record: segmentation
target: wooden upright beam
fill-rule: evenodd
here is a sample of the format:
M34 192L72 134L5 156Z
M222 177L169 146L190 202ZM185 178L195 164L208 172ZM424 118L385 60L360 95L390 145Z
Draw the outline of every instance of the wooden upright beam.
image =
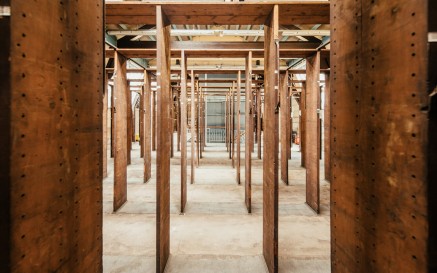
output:
M157 244L156 261L157 273L163 273L165 269L170 253L170 161L172 125L172 119L169 109L173 104L171 95L170 76L170 33L171 25L160 5L156 7L157 19L156 27L157 31L157 92L158 96L157 109L157 147L156 171L157 189L157 224L156 228Z
M157 108L156 110L157 105L157 101L156 96L157 98L157 93L156 91L152 91L152 131L152 151L156 151L156 146L157 136L156 132L157 126Z
M237 130L236 135L237 133L236 140L237 146L236 167L236 180L237 184L241 184L241 179L240 175L241 169L241 109L240 111L241 105L241 71L238 71L237 78L237 104L236 108L237 116L236 114L237 122Z
M301 161L301 166L306 168L306 115L307 111L306 106L306 93L307 95L306 88L306 83L302 83L302 90L300 100L300 126L299 131L300 141Z
M124 90L125 90L127 98L126 103L126 129L127 133L126 142L127 142L126 151L127 164L130 165L131 163L132 138L133 125L132 102L132 93L130 90L128 81L126 80L125 85L126 85ZM127 72L125 71L126 78L127 79Z
M195 77L193 69L191 72L191 120L190 124L191 138L191 183L192 185L195 181L195 157L196 159L195 150L195 146L196 130L195 121L196 117L195 112L196 114L195 107L195 99L196 101L195 94L196 87L195 84Z
M331 179L331 151L330 147L331 131L331 109L330 78L330 74L326 72L325 77L326 81L325 82L325 86L324 93L325 97L324 110L324 162L325 180L330 181Z
M430 243L435 240L434 231L428 224L435 224L435 209L429 204L435 200L434 180L429 180L428 171L435 163L428 162L429 156L436 153L429 146L436 140L429 138L428 126L430 120L427 66L428 52L428 4L436 1L421 0L413 1L393 0L389 2L342 0L335 0L330 3L334 14L331 19L333 32L331 64L332 88L332 133L331 219L332 231L332 272L413 272L420 273L435 272L428 266L436 260ZM344 17L337 14L349 14Z
M246 133L245 142L245 202L248 213L251 213L251 151L253 143L253 136L254 136L252 128L253 120L253 114L252 89L252 54L253 53L249 52L246 58L246 66L245 75L246 79L245 83L246 87L245 90L246 94L245 109L245 129Z
M103 57L104 43L102 35L104 1L98 0L66 2L62 1L17 1L1 0L0 5L0 208L0 272L102 272L102 136L102 101L104 93L104 66Z
M151 85L151 75L148 71L144 71L144 107L143 105L144 111L144 123L143 130L144 142L143 140L144 147L142 147L144 150L144 184L150 180L152 171L151 170L151 160L152 162L151 153L151 141L152 137L151 130L151 98L152 94Z
M139 131L140 143L139 141L140 147L140 157L144 159L144 151L145 143L144 145L145 138L144 133L145 135L145 130L144 126L145 120L145 86L143 85L140 92L139 113ZM147 73L147 71L144 72Z
M231 94L231 151L232 167L235 168L235 143L236 139L235 134L235 126L236 128L235 121L235 110L236 106L235 101L235 91L236 85L235 87L235 82L232 83Z
M181 82L180 105L180 109L181 109L179 114L180 118L180 130L181 152L181 209L181 213L184 213L187 200L187 59L184 52L182 52L181 65L182 72L181 75Z
M127 90L127 78L126 71L127 59L120 54L116 54L114 60L115 73L114 78L114 90L113 88L114 96L114 141L115 150L114 159L114 189L113 212L117 211L127 200L127 169L128 159L127 155L128 151L128 146L127 144L130 140L127 132L128 100L129 99Z
M108 74L104 73L104 89L102 100L103 111L102 112L102 130L103 134L102 141L102 175L105 179L108 175L107 169L108 165L107 162L109 161L107 160L108 154L108 102Z
M262 157L262 153L261 149L262 145L262 127L261 123L262 111L262 107L261 92L260 88L257 88L256 90L257 104L257 133L256 131L257 139L257 145L258 159L261 159Z
M319 174L320 158L319 119L318 115L320 91L319 83L320 75L320 54L318 53L312 57L306 59L306 65L307 72L306 83L306 117L305 121L306 135L305 139L306 141L306 194L306 203L317 213L319 213L320 207L320 195Z
M290 111L288 93L288 72L284 73L286 74L281 74L280 79L280 139L281 147L280 151L281 155L280 157L281 163L281 179L287 186L289 182L288 177L288 165L289 141L289 130L288 132Z
M277 109L279 88L279 52L278 48L279 40L278 30L279 24L279 13L278 6L275 5L265 24L265 85L265 89L264 142L263 179L263 253L269 272L274 273L278 273L278 152L279 148L278 143L278 113Z

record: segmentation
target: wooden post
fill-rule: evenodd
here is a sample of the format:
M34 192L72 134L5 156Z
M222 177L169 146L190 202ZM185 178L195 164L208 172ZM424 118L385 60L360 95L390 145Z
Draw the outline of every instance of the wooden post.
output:
M324 161L325 179L330 182L331 178L331 160L330 143L331 133L330 135L331 119L331 106L330 101L331 103L330 88L330 74L326 72L325 77L325 88L324 92L325 96L324 113Z
M126 67L127 59L117 52L114 59L114 90L113 88L114 96L114 141L115 146L114 163L114 188L113 211L117 211L127 200L127 172L128 148L127 144L130 139L127 134L128 130L127 129L128 103L129 98L127 90Z
M290 113L288 94L288 70L285 74L281 74L280 79L280 128L280 137L281 147L280 151L281 155L280 159L281 161L281 180L287 185L289 184L288 177L288 165L289 143L289 129L288 131L289 123L289 117Z
M171 118L170 127L171 142L170 147L170 157L173 158L174 156L174 131L175 113L175 107L173 98L174 94L174 91L172 87L170 87L171 92L170 96L171 96L170 115Z
M170 68L171 64L170 43L170 33L171 25L160 4L156 8L156 16L157 22L156 26L157 32L157 91L158 95L157 120L157 148L156 170L157 198L157 226L156 230L157 240L156 239L157 247L156 259L157 273L163 273L165 269L170 252L170 155L172 117L168 108L172 105L172 101L170 81Z
M115 88L111 87L111 106L110 110L111 118L111 147L110 151L111 155L110 154L111 158L113 158L115 154L115 139L114 122L115 117L114 108L115 102L114 97L115 97L114 93L114 89Z
M181 53L181 83L180 106L180 110L179 114L180 118L180 131L181 153L181 213L184 213L187 200L187 59L184 50Z
M232 83L231 96L232 96L231 103L232 110L231 111L231 141L232 139L231 148L232 146L231 150L232 166L234 169L235 167L235 140L236 142L235 133L235 107L236 109L235 100L235 82Z
M132 93L130 90L128 81L126 81L125 91L127 94L126 93L127 98L126 105L127 103L126 109L127 112L126 117L126 121L125 121L127 125L126 127L127 135L126 139L127 145L126 149L127 149L126 155L127 157L127 164L130 165L131 163L131 159L132 141L131 137L132 133L132 119L133 121L132 114Z
M279 78L278 72L279 70L279 32L278 5L274 5L273 11L268 18L265 24L264 60L265 60L265 80L264 84L265 88L264 142L263 181L263 253L269 272L274 273L278 273L278 152L279 148L278 143L278 108Z
M289 113L288 133L288 146L289 144L288 151L288 158L290 161L291 157L291 149L293 146L292 136L293 134L293 107L292 109L293 101L293 97L290 88L288 88L287 91L288 95Z
M144 127L145 119L145 95L146 91L144 85L141 90L140 96L139 111L139 129L140 143L139 141L140 147L140 157L143 158L144 158L145 144L144 139L145 141L145 135L144 137L145 131ZM146 72L147 71L143 72L146 73Z
M152 97L152 151L156 151L156 142L157 138L156 134L157 118L156 103L157 105L156 95L157 97L156 91L152 91L153 96Z
M262 106L261 89L259 88L256 89L257 103L257 142L258 146L257 150L258 154L258 159L261 159L262 157L262 147L261 149L262 139L261 121L262 113Z
M200 118L200 110L201 100L200 98L201 88L198 81L196 81L197 94L196 113L196 150L197 148L196 155L197 155L196 162L196 163L197 168L200 164L201 152L200 146L201 141L201 137Z
M302 167L306 167L306 121L305 123L307 110L306 99L306 93L307 95L306 88L306 82L305 82L303 83L302 84L302 89L300 101L300 113L301 111L300 120L300 141L301 161L301 165Z
M151 160L152 162L151 153L151 141L152 137L151 132L151 98L152 94L151 87L151 74L145 70L144 73L144 107L143 105L144 113L144 123L143 130L144 142L143 140L144 148L144 162L144 183L148 182L151 177Z
M241 110L240 112L241 105L241 71L238 71L237 78L237 104L236 108L237 116L237 135L236 139L237 145L236 168L236 179L237 185L241 183L240 179L241 163Z
M195 122L195 112L196 114L195 107L195 98L196 100L195 93L195 81L194 76L195 78L194 72L195 71L191 70L191 129L190 127L191 135L191 183L192 185L195 181L195 157L196 159L195 150L195 139L196 135Z
M225 140L226 144L227 152L229 152L229 121L228 123L229 115L228 116L229 108L229 97L228 93L230 92L227 92L225 99L225 133L226 135Z
M102 117L105 79L104 62L103 17L104 1L99 0L81 1L19 1L1 0L0 6L0 197L0 272L102 272L102 153L103 146Z
M319 83L320 81L320 53L318 52L313 56L307 58L306 67L307 71L306 86L306 108L307 108L305 121L306 135L305 139L306 143L306 150L305 148L306 156L306 203L317 213L319 213L320 201L319 177L320 147L319 130L318 105L320 93Z
M177 91L177 150L178 152L181 151L181 92L179 91Z
M252 78L250 78L251 84L250 88L249 86L250 92L251 103L250 108L250 125L251 143L251 153L254 153L255 149L255 138L256 134L254 118L254 113L256 108L255 104L256 96L255 92L253 92L252 85Z
M108 143L108 89L108 74L104 73L105 77L102 101L103 110L102 113L102 130L103 134L102 141L102 175L105 179L108 175L107 171Z
M246 207L249 213L251 213L251 149L253 146L253 132L252 128L253 118L252 112L253 114L252 91L252 53L251 50L246 58L246 65L245 75L246 79L245 84L245 93L246 97L245 106L245 124L246 128L245 147L245 199Z

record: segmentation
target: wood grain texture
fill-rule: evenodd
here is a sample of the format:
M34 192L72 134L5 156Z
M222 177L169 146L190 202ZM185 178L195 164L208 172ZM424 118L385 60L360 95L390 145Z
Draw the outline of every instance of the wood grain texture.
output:
M183 72L181 74L181 88L180 103L181 107L180 118L180 125L181 153L181 207L180 209L181 213L184 213L187 200L187 75L187 59L183 51L181 61L181 67Z
M126 69L127 63L127 59L120 54L116 54L114 61L115 70L114 77L114 90L113 88L114 96L114 141L114 189L113 212L117 211L127 200L127 169L128 159L127 155L128 151L128 146L127 144L130 139L128 139L127 120L128 104L127 79Z
M156 229L157 241L156 239L157 247L156 259L157 273L163 273L165 269L170 253L170 151L172 128L172 119L170 111L172 103L170 80L170 48L169 44L170 40L170 24L161 6L156 6L157 18L157 42L158 46L157 57L157 92L158 96L157 107L157 136L157 151L156 168L157 190L157 224Z
M251 172L252 174L251 165L251 150L253 143L253 115L252 86L252 54L250 51L246 57L245 86L246 99L245 104L245 124L246 128L245 145L245 202L248 213L251 213Z
M195 77L193 69L191 72L191 112L190 125L191 149L191 156L190 154L191 160L191 183L192 185L195 181L195 158L196 160L195 143L196 130L195 121L196 117L195 104L195 87L196 89L195 82Z
M107 168L108 163L107 162L108 152L107 154L108 148L108 75L109 74L105 73L104 80L104 90L102 98L102 136L102 177L105 178L108 176Z
M289 142L289 136L288 138L289 132L288 128L289 126L289 120L290 112L288 93L288 72L280 75L280 135L280 139L281 147L280 151L281 157L280 155L281 165L281 179L287 186L289 182L288 179L288 164Z
M269 272L274 273L278 273L278 167L279 139L278 134L279 112L277 108L279 87L278 62L279 53L277 43L279 39L277 34L278 30L278 6L275 6L271 14L265 24L265 74L264 78L265 82L264 86L265 90L264 128L263 175L263 253Z
M236 116L237 121L236 140L237 147L236 156L236 181L239 186L241 183L241 109L240 111L241 105L241 71L238 71L237 76L237 88L236 93L237 91Z
M257 142L258 146L257 149L258 155L258 159L261 159L262 157L262 126L261 122L262 112L262 105L263 105L261 97L261 93L260 88L257 88L256 92L257 102L257 133L256 131L257 138Z
M231 153L232 167L235 168L235 143L236 139L235 130L236 125L235 122L235 113L236 109L235 98L235 92L236 87L235 82L232 82L231 93Z
M2 146L10 146L0 148L2 157L1 174L1 210L8 209L7 215L2 214L1 225L6 222L7 228L1 230L1 256L10 260L5 264L1 263L0 272L102 272L102 103L104 90L103 57L104 41L102 36L103 22L103 1L92 0L87 2L61 3L57 1L47 1L43 4L35 1L11 1L11 15L9 19L0 18L1 37L0 69L1 79L1 112L0 116ZM4 63L4 55L9 57L10 67ZM6 242L2 241L4 234L10 235ZM4 30L10 20L10 30Z
M152 151L156 151L156 145L157 137L156 133L157 127L157 108L156 110L157 104L156 106L157 101L156 97L157 97L156 91L152 91L152 130L151 128L152 134Z
M302 167L306 167L306 121L305 123L307 110L306 107L306 93L307 95L306 88L306 82L302 84L302 88L300 100L300 110L301 114L300 117L300 141L301 161L301 165Z
M145 122L145 87L144 84L141 88L139 101L139 133L140 143L139 141L140 149L140 158L144 158L145 138L144 134L145 132L144 124Z
M324 162L325 180L331 181L331 151L330 147L331 137L331 103L330 74L325 72L325 88L324 92L325 96L324 111Z
M332 105L332 179L331 183L332 261L332 272L428 272L428 197L435 198L427 192L427 159L429 155L428 144L428 114L424 107L428 105L427 78L427 0L414 1L396 0L388 2L356 1L351 0L341 1L331 1L332 13L344 15L332 17L332 69L331 73Z
M152 94L151 85L152 80L151 79L151 74L145 70L144 73L144 121L143 133L144 139L143 143L144 145L144 183L147 183L151 179L152 173L152 152L151 141L152 137L151 128L151 113L152 106L151 103L151 98Z
M306 144L305 154L306 162L305 166L306 168L306 203L317 213L319 213L320 207L320 187L319 183L320 161L320 139L319 134L320 126L318 113L320 92L319 82L320 76L320 54L318 53L312 57L306 59L306 67L307 71L306 82L306 111L305 126L306 134L305 138Z

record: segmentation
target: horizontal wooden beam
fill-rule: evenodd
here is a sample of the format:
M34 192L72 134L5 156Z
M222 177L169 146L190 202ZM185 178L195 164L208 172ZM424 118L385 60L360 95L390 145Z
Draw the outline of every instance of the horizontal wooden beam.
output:
M258 1L229 3L225 2L202 2L174 1L170 2L158 1L152 3L148 2L128 1L121 2L109 1L106 4L106 24L156 25L156 6L161 5L163 10L172 24L211 25L263 25L276 3L279 7L279 24L283 25L306 24L329 24L330 14L329 1L295 1L290 3L289 1L272 1L264 2Z

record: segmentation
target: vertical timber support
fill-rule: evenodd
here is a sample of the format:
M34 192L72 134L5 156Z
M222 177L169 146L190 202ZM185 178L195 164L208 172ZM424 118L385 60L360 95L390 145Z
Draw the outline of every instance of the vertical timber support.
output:
M124 70L124 75L123 75L126 80L125 85L125 90L127 98L126 103L126 109L127 113L126 117L126 121L125 121L127 125L126 127L127 135L126 139L127 145L126 149L127 149L126 153L127 163L129 166L131 163L131 158L132 142L133 120L132 97L132 93L130 89L130 85L128 81L127 80L127 70Z
M434 272L429 267L429 201L435 199L435 192L429 192L429 186L436 183L427 179L428 157L436 151L428 149L436 139L428 139L429 112L429 96L427 87L428 31L428 0L407 1L395 0L388 2L344 0L330 1L332 37L331 58L332 119L331 134L332 172L331 176L332 272L415 272L419 273Z
M145 92L145 87L143 84L143 87L141 89L139 107L139 127L140 147L140 157L143 158L144 158L144 150L145 146L144 141L145 140L144 135L145 131L144 127L145 119L145 96L146 90ZM146 72L147 71L143 72L146 73Z
M181 56L181 83L180 106L180 110L179 114L180 118L180 130L181 152L181 213L184 213L187 200L187 59L184 51L182 51Z
M127 155L128 151L128 146L127 144L130 139L127 128L128 104L127 82L126 75L126 71L127 59L117 52L114 59L114 106L114 144L115 148L114 161L114 189L113 212L117 211L127 200L127 169L128 159Z
M278 273L278 152L279 148L278 141L278 108L279 76L278 72L279 56L279 35L278 31L279 27L279 6L275 4L273 9L265 24L264 33L265 37L264 48L265 72L265 80L264 84L265 88L264 95L265 99L264 124L264 149L263 172L263 253L269 272L274 273Z
M281 155L280 157L281 163L281 180L287 185L289 184L288 177L288 156L290 148L289 137L289 130L288 130L290 123L289 117L290 115L290 111L288 95L288 71L284 73L286 74L282 74L280 78L280 134L281 140L280 138L281 147L280 151Z
M325 96L324 111L324 164L325 180L331 181L331 151L330 147L331 131L331 109L330 78L330 74L326 72L325 77L325 88L324 92Z
M102 101L104 94L104 41L102 36L104 3L100 0L83 1L66 4L58 1L37 2L1 0L0 31L1 35L0 44L0 189L0 272L102 272L102 123Z
M170 253L170 169L171 139L173 119L171 115L170 106L173 106L172 96L170 82L170 62L171 58L170 49L170 31L171 25L161 6L159 4L156 8L156 14L157 22L156 26L157 32L157 91L158 95L157 108L157 124L160 124L157 128L157 159L156 163L157 197L157 224L156 229L157 241L156 239L157 247L156 259L157 273L163 273L165 269Z
M320 53L318 52L313 56L306 59L306 69L307 73L306 80L306 117L305 121L306 137L305 136L306 144L305 155L306 161L306 203L317 213L319 213L320 207L320 187L319 183L320 165L320 140L319 135L320 125L318 113L319 110L320 92L319 84L320 80Z
M157 124L157 108L156 110L157 104L157 98L156 100L157 93L155 89L153 92L152 90L152 128L151 133L152 131L152 151L156 151L156 144L157 138L156 134Z
M144 119L143 134L144 140L142 144L145 145L141 148L144 149L144 183L147 183L151 178L152 171L151 170L151 160L152 162L151 153L151 136L152 138L151 131L151 98L152 94L151 87L151 74L145 70L144 73L144 104L143 109L144 107Z
M252 128L253 120L252 83L252 54L251 50L246 58L245 73L246 80L245 83L245 124L246 128L245 147L245 199L246 207L249 213L251 213L251 150L253 146L253 136L254 136Z
M307 95L306 88L307 85L306 82L302 83L302 89L300 101L300 141L301 161L301 165L302 167L306 167L306 115L307 111L306 98L306 93Z
M195 99L196 101L195 94L195 75L193 70L191 70L191 119L190 125L191 125L190 129L191 133L190 132L191 138L191 183L192 185L195 181L195 157L196 159L195 150L195 139L196 135L195 120Z
M108 148L108 74L104 72L104 89L102 101L103 110L102 111L102 130L103 134L102 141L102 175L105 179L108 175L107 169L108 165L108 152L107 154Z
M236 138L237 146L236 167L236 180L237 184L241 184L241 154L241 109L240 111L241 105L241 71L238 71L237 78L237 108L236 110L237 114L236 119L237 117L237 130L236 134L237 134Z
M235 82L232 83L231 96L231 141L231 151L232 167L235 168L235 140L236 142L235 133L235 106L236 108L235 101L235 88L236 90Z
M261 126L262 108L261 89L258 87L256 91L257 101L257 133L256 131L257 139L257 144L258 146L257 150L258 154L258 159L261 159L262 157L262 134Z

